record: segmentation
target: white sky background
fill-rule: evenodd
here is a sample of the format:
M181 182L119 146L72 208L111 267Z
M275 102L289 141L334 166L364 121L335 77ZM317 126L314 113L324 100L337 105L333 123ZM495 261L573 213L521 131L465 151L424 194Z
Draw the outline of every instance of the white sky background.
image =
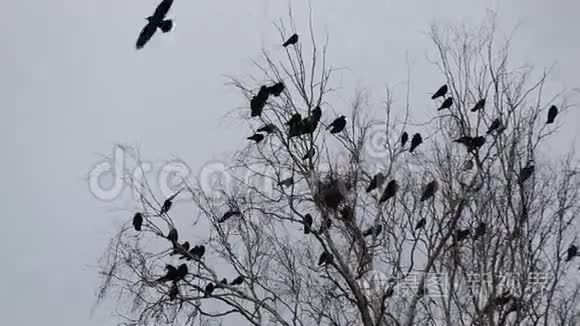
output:
M275 53L281 44L272 23L287 14L287 1L250 0L240 1L176 0L170 14L176 21L176 29L167 35L156 34L146 47L137 53L134 48L136 37L157 4L155 0L101 0L97 1L56 0L52 1L12 1L3 3L0 40L0 146L2 150L0 176L0 262L0 325L113 325L105 308L90 316L97 280L94 266L117 227L131 218L132 201L101 202L92 196L84 179L89 169L100 160L98 153L109 155L116 142L140 145L144 158L155 161L176 158L184 159L195 173L209 160L246 144L247 130L234 119L222 119L225 113L246 103L238 93L226 87L224 74L242 76L252 71L251 60L257 58L262 46ZM415 120L422 121L436 112L424 106L426 97L444 81L427 62L425 54L434 51L426 33L434 20L478 23L489 9L497 10L502 31L509 32L520 23L513 45L515 57L541 68L556 64L552 78L555 88L580 88L580 20L580 3L576 0L512 0L508 1L460 0L419 1L371 0L362 1L312 0L314 22L321 38L327 30L330 37L330 60L333 65L349 67L335 81L341 86L344 103L332 103L336 110L344 112L356 89L368 89L373 107L384 101L384 84L394 85L399 91L406 78L405 54L412 60L412 110ZM556 120L564 126L552 149L556 154L570 147L577 140L580 115L576 110ZM308 16L308 1L296 0L291 2L299 22ZM308 31L305 24L296 31L302 35ZM404 97L398 96L395 103L403 103Z

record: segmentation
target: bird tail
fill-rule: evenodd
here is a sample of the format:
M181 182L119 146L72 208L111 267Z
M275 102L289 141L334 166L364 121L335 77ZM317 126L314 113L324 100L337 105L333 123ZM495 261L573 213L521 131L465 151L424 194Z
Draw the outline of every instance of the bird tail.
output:
M159 27L162 31L164 33L170 32L173 27L173 21L170 19L168 19L163 21L159 24Z

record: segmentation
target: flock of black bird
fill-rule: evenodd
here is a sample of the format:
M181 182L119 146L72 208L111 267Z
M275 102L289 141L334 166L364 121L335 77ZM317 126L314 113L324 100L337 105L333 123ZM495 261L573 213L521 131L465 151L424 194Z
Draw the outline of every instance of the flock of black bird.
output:
M173 28L173 21L166 18L174 0L163 0L157 7L152 15L146 18L148 22L141 32L136 43L137 50L143 48L159 28L165 34ZM322 116L321 108L316 106L305 119L298 113L294 113L285 124L288 129L288 137L291 138L313 133L317 128ZM191 248L188 240L179 245L177 229L171 228L166 238L170 241L173 247L170 256L179 255L179 260L202 260L206 250L205 246L197 245ZM256 95L250 99L250 117L260 117L270 96L279 97L285 90L284 82L278 82L272 85L262 85ZM179 295L178 282L186 277L189 273L186 262L176 267L167 263L165 274L157 282L172 282L168 295L173 300ZM465 146L469 152L476 152L486 143L486 137L465 135L453 141ZM449 89L447 85L443 85L432 95L431 100L443 99L437 110L450 109L454 103L453 98L447 95ZM264 140L267 135L277 132L278 128L273 124L266 124L256 130L254 134L246 139L259 143ZM384 203L396 196L399 186L395 179L389 181L379 197L379 203ZM341 115L329 124L326 129L332 134L338 134L345 129L347 123L345 115ZM438 189L438 184L435 179L425 185L420 201L423 202L433 198ZM369 193L382 187L386 180L385 176L380 172L373 176L365 192ZM216 284L209 282L203 290L205 298L211 296L215 289L228 286L226 277ZM522 185L534 172L535 166L529 162L519 173L518 182ZM502 132L505 128L500 118L495 118L489 126L486 135ZM379 224L368 228L362 233L363 237L377 237L383 232L383 226ZM460 229L455 232L453 239L455 243L460 243L469 237L472 233L471 229ZM313 219L311 213L303 216L304 234L316 232L312 227ZM423 142L422 134L416 133L412 136L409 152L413 153ZM486 234L487 227L486 223L480 222L472 234L475 241ZM139 212L133 216L133 226L136 231L141 231L144 220L143 214ZM318 266L332 264L334 260L331 254L325 251L319 257ZM172 201L179 192L164 201L160 209L159 215L167 214L172 206ZM549 108L546 124L553 124L558 113L557 107L553 105ZM243 215L239 210L229 210L217 222L222 223L233 217ZM299 38L298 34L293 34L282 44L285 48L298 43ZM578 253L578 248L572 244L567 251L566 261L572 260ZM476 102L470 112L476 112L484 109L487 100L483 98ZM345 218L353 217L353 209L345 205L340 214ZM326 232L333 224L328 218L320 227L319 233ZM278 186L289 187L294 183L294 179L290 177L279 182ZM401 147L405 147L410 135L404 130L400 139ZM244 277L240 275L228 285L232 286L241 285L244 281ZM424 228L427 221L422 217L415 226L416 230ZM315 153L313 146L303 157L304 160L314 157Z

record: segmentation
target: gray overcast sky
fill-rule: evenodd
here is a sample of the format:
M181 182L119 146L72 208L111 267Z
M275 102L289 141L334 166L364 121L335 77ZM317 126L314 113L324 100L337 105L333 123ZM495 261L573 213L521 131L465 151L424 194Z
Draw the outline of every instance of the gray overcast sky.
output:
M271 23L287 14L287 1L249 0L242 1L176 0L170 14L176 21L176 29L167 35L156 35L143 51L135 52L134 43L139 31L157 4L157 0L102 0L96 1L55 0L51 1L7 1L2 4L0 67L0 146L2 153L0 176L0 195L3 211L0 221L0 325L112 325L108 311L102 309L90 317L97 278L93 266L102 253L109 237L131 214L120 210L131 208L131 201L101 202L92 196L84 179L88 171L100 158L96 153L110 155L115 142L140 145L145 158L157 161L178 157L184 159L195 172L209 159L240 146L246 131L233 120L219 121L227 111L244 104L238 94L225 86L224 74L242 75L251 72L251 59L256 58L262 46L274 52L280 41ZM556 63L553 78L556 87L580 88L580 20L580 3L576 0L513 0L509 1L459 0L420 1L376 0L357 1L313 0L313 13L317 31L329 31L332 64L351 68L342 74L343 98L348 99L355 92L350 87L370 89L371 103L381 103L385 83L393 85L405 81L405 53L413 60L413 97L424 96L443 81L426 61L425 54L432 46L425 34L434 20L476 22L484 17L487 8L497 11L503 31L510 31L516 23L521 23L514 45L515 55L541 68ZM578 135L579 112L569 112L557 149L567 149ZM291 3L300 22L308 13L308 1L296 0ZM298 26L298 33L306 33L306 26ZM213 142L207 142L205 135L211 135Z

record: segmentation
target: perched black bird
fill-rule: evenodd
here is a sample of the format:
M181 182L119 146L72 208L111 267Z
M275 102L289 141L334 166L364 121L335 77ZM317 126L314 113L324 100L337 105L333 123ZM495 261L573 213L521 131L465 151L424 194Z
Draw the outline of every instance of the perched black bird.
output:
M340 215L342 219L347 220L352 220L354 216L354 212L351 206L347 205L345 205L340 211Z
M554 122L556 117L558 113L558 108L554 105L553 105L549 108L548 113L548 115L546 124L550 124Z
M215 289L215 287L213 283L208 283L205 288L204 291L204 297L208 297L211 296L211 295Z
M454 238L457 243L461 242L466 239L468 238L471 233L471 230L469 229L466 229L462 230L457 230Z
M132 223L136 231L141 231L141 229L143 221L143 217L141 213L140 212L136 212L133 218L133 222Z
M175 280L178 274L178 270L174 266L167 264L166 267L166 274L157 280L159 282L164 282L171 281Z
M293 177L289 177L285 179L278 182L278 186L290 187L293 183L294 185L294 181Z
M179 247L176 245L170 255L171 256L182 253L182 252L186 252L190 249L190 245L188 241L186 241Z
M300 113L294 113L290 119L286 124L289 125L289 138L290 138L304 134L304 130L302 117Z
M301 121L301 129L302 127L301 133L313 133L316 129L320 120L322 114L321 109L321 108L317 106L316 108L312 110L310 116Z
M368 193L379 187L381 187L385 180L385 176L380 172L373 176L373 177L369 185L366 189L367 194Z
M317 106L311 112L311 116L315 119L319 121L322 115L321 107Z
M414 134L411 141L411 145L409 151L410 152L412 153L423 141L421 136L419 133L415 133L417 134Z
M188 273L188 269L186 264L182 264L178 266L176 275L174 280L172 281L176 282L184 278Z
M267 124L261 127L256 130L258 132L264 132L268 134L270 134L274 132L277 129L275 125L270 123L271 124Z
M440 97L445 97L448 91L448 86L445 84L439 88L433 95L433 96L430 98L434 100Z
M333 259L332 255L326 252L324 252L319 256L318 266L321 266L327 264L332 263Z
M298 42L298 38L299 38L297 34L295 32L294 34L290 36L290 38L282 45L285 47L296 44Z
M168 198L168 199L165 200L161 208L160 215L167 213L171 208L172 206L172 200Z
M451 97L447 97L438 109L439 110L447 109L451 107L453 104L453 98Z
M190 255L194 258L193 259L199 260L204 256L206 249L204 245L196 245L189 251Z
M259 143L265 138L264 135L263 135L259 133L255 133L255 134L249 137L247 137L248 140L252 140L256 143Z
M488 129L486 133L489 134L496 130L500 129L502 127L502 123L500 118L497 118L493 120Z
M327 129L330 129L330 133L334 134L339 133L344 130L344 129L346 125L346 117L343 115L341 115L341 116L337 118L329 125Z
M486 233L487 227L486 223L482 222L480 222L476 228L474 234L473 239L476 240L478 239Z
M178 288L177 283L173 283L168 294L170 300L175 300L179 294L179 292Z
M528 165L520 170L520 173L518 178L518 182L521 184L522 184L533 174L535 170L535 166L529 163Z
M174 243L178 241L178 233L176 229L175 228L171 228L167 236L167 239L172 242L174 242Z
M229 284L233 286L237 285L241 285L244 281L245 278L241 275L237 277Z
M277 97L281 95L281 94L285 88L285 86L282 82L278 82L278 83L268 87L268 91L270 95L273 95Z
M391 180L387 185L381 196L379 200L380 203L383 203L394 196L395 196L399 186L396 180Z
M308 234L311 232L311 228L313 223L313 219L311 215L312 214L307 213L303 218L304 228L304 234Z
M436 180L434 180L430 182L425 186L421 199L421 203L422 202L434 196L434 195L438 189L438 184Z
M409 136L407 132L403 132L401 136L401 147L404 147L408 140Z
M471 112L474 112L483 109L485 105L486 101L486 99L484 98L480 100L474 105L474 106L471 110Z
M223 214L223 215L219 220L218 218L218 223L222 223L234 216L241 216L241 212L238 210L231 210Z
M567 262L571 260L576 256L578 255L578 250L577 246L571 244L567 250L567 256L566 260Z
M485 137L481 136L472 137L468 136L463 136L453 141L459 143L460 143L466 146L469 152L470 151L476 150L478 149L485 144L486 140L485 141Z
M462 144L466 146L469 146L470 142L471 144L472 137L468 136L463 136L453 141Z
M416 223L415 230L423 228L426 224L426 220L427 219L423 218L422 219L421 218L417 224Z
M165 19L166 15L170 9L173 2L173 0L163 0L157 7L153 15L146 18L148 22L146 26L141 31L136 43L136 48L139 49L143 48L144 46L151 38L156 32L157 28L161 29L163 33L169 32L173 26L173 21L170 19Z
M264 85L262 85L257 95L256 95L250 100L251 116L252 117L260 116L266 103L268 99L269 95L268 87Z
M313 148L312 146L302 158L304 160L310 159L313 158L316 153L314 146Z
M227 279L228 278L224 278L220 281L219 285L221 286L222 285L226 285L228 284Z
M378 224L378 225L370 227L366 230L363 232L363 236L366 237L372 235L376 237L378 237L381 233L383 229L383 225L382 224Z

